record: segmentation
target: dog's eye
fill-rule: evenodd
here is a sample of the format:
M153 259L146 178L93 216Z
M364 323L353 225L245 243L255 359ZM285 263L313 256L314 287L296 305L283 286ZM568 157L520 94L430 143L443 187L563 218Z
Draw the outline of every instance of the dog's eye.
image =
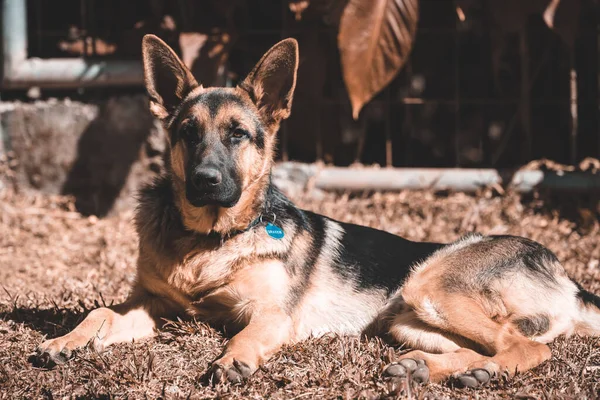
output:
M196 134L194 127L189 124L183 124L179 130L179 135L184 139L192 139Z
M240 128L236 128L233 132L232 134L232 138L237 139L242 139L248 137L250 137L249 136L248 132Z

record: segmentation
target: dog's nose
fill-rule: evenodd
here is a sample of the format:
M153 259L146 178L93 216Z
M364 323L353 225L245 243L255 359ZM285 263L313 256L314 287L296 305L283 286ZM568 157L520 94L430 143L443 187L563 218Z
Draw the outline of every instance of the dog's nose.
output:
M192 178L192 182L197 189L203 189L208 187L212 187L216 186L220 184L222 180L222 176L218 169L207 167L200 167L195 170Z

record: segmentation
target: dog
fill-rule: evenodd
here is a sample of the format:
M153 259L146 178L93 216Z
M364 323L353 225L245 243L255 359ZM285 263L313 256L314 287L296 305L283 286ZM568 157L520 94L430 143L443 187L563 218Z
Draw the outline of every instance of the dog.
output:
M287 38L271 48L236 88L202 88L171 48L154 35L143 38L144 75L152 114L162 121L170 141L165 156L166 173L141 190L135 221L140 241L136 282L127 301L117 306L93 310L70 334L42 342L36 353L49 363L64 363L77 348L91 344L100 350L112 344L153 336L162 319L185 314L235 333L207 374L213 382L242 383L282 346L327 333L347 335L374 334L390 338L413 349L381 371L386 376L433 383L452 378L467 387L479 387L500 374L529 370L552 356L547 344L560 335L600 335L600 299L569 278L554 254L542 245L522 237L469 235L451 244L415 242L372 228L343 223L296 207L270 181L279 124L290 115L299 59L297 41Z

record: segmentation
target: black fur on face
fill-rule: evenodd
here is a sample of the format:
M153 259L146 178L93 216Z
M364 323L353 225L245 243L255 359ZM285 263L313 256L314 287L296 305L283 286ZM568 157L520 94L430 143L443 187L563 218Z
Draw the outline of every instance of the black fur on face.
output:
M196 207L215 205L222 207L232 207L238 202L242 193L244 168L240 168L240 160L243 152L248 152L251 145L258 152L262 151L264 144L264 131L255 107L251 106L237 93L224 89L211 89L200 93L187 100L182 104L178 118L171 133L172 143L179 141L185 149L183 160L177 162L182 162L185 175L185 195L189 203Z

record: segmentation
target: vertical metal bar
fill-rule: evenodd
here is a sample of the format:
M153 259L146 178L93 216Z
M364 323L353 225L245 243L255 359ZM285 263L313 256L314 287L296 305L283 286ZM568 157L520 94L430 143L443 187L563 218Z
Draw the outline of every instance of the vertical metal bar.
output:
M525 138L525 144L522 150L521 161L525 163L529 162L532 157L533 142L532 138L531 119L531 102L530 95L532 86L531 83L529 67L529 54L527 32L527 28L523 27L519 33L520 69L521 67L521 87L520 116L521 124Z
M4 72L5 76L10 74L14 68L27 59L27 38L26 0L2 0L2 13L3 19L2 24L2 29Z
M42 9L43 5L43 1L41 0L37 0L36 15L36 35L37 49L36 49L39 53L41 50L43 45L42 40L43 35L42 30L42 17L43 13Z
M316 106L317 110L316 123L316 161L323 161L323 145L322 141L321 122L323 102L322 99L322 92L318 98L317 104ZM338 105L338 110L340 108Z
M326 106L332 107L332 106L323 101L323 89L316 95L316 103L315 107L316 111L316 120L315 129L316 139L315 143L316 161L323 161L324 156L323 145L323 141L321 125L322 118L324 105ZM338 97L336 102L334 103L337 108L337 112L339 113L343 112L343 108L341 105L339 97ZM319 42L320 36L319 37L320 32L318 30L314 30L309 34L316 35L317 43ZM309 39L312 41L314 46L314 39Z
M112 31L112 27L114 23L113 18L106 18L106 16L112 15L113 1L105 0L103 3L102 11L104 18L104 23L101 25L102 33L107 40L110 40Z
M460 33L457 19L455 19L455 26L454 30L455 44L454 42L455 52L454 62L455 70L455 96L454 100L455 118L455 131L454 140L455 162L455 167L460 167L460 141L459 137L460 127L460 69L459 71L460 62L459 58L460 54Z
M183 31L190 31L191 27L190 20L190 13L187 4L186 0L178 0L178 6L182 23ZM152 6L153 16L157 16L159 7L159 3L156 1L152 1L151 6Z
M386 167L393 167L393 149L391 133L391 97L390 93L391 91L389 85L385 90L385 98L384 102L385 106L385 132L386 144L385 142L386 150Z
M93 0L89 0L89 5L87 9L87 13L89 28L89 33L92 41L91 44L91 53L93 57L97 55L96 43L96 39L98 35L95 15L94 16L95 5Z
M87 58L88 53L87 44L87 40L88 34L87 30L86 11L86 0L80 0L80 15L81 31L80 35L82 42L82 57Z
M414 129L414 121L412 117L412 106L403 101L405 126L408 127L404 135L405 136L404 147L404 156L403 165L411 165L412 161L412 137ZM407 76L406 85L410 87L412 79L413 72L412 65L412 58L409 59L405 67Z
M350 122L360 127L360 132L359 137L357 142L356 151L354 159L355 164L361 163L366 139L366 126L364 118L358 121L354 121ZM345 117L340 114L340 121Z
M570 144L570 163L574 165L577 159L578 148L577 144L578 128L578 106L577 75L575 67L575 54L572 49L570 59L571 64L570 75L570 109L571 121Z

